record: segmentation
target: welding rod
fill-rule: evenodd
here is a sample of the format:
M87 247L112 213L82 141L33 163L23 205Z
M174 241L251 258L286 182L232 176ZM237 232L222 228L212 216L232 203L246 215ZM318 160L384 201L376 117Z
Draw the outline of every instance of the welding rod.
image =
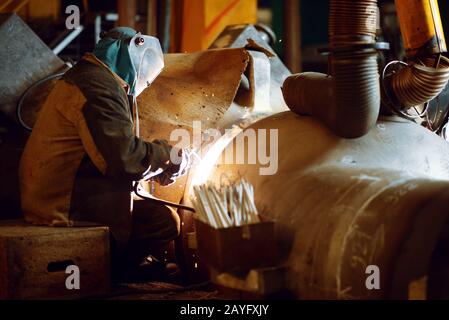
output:
M227 228L233 226L238 226L261 222L254 202L254 187L248 182L243 179L240 183L229 186L223 185L218 189L212 185L202 185L194 187L194 195L191 200L197 212L199 219L215 228Z

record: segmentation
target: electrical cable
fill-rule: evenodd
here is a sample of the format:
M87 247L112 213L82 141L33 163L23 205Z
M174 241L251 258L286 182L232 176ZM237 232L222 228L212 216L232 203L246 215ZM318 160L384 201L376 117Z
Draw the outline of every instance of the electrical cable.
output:
M28 126L24 121L21 114L22 110L22 107L23 103L33 88L34 88L46 82L62 76L66 73L65 72L62 72L58 73L47 76L40 80L34 83L25 90L18 101L16 107L16 115L20 125L25 129L30 132L32 131L32 127Z
M155 204L164 205L175 208L193 212L196 212L194 208L184 205L164 200L154 197L149 197L142 194L139 191L140 182L134 182L133 186L133 190L136 195L141 198L148 201L155 203Z

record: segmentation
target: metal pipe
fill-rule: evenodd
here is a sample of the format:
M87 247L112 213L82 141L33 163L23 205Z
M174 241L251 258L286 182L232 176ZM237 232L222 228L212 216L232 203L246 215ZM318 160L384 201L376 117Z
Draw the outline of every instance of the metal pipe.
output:
M94 27L94 37L95 45L99 42L101 38L100 36L102 29L101 31L102 25L102 18L101 14L99 14L95 16Z
M296 74L289 77L285 80L283 87L284 98L286 103L293 112L302 115L311 115L318 118L331 128L335 127L335 119L336 115L335 106L333 103L332 77L325 74L313 72L303 72L305 73ZM328 108L322 107L324 106L328 106Z
M392 94L400 107L407 109L413 107L418 106L427 102L438 96L445 87L449 79L449 59L442 57L440 59L439 68L433 68L434 59L425 59L422 64L416 63L411 64L392 76L391 81L391 88Z
M63 40L59 39L59 38L54 41L53 42L50 46L51 47L54 54L57 55L65 49L73 40L77 38L84 29L84 25L80 25L80 26L70 31L67 31L61 36ZM60 42L57 41L61 40Z
M355 2L351 0L331 0L329 26L330 48L330 62L332 77L332 81L326 81L321 88L324 75L320 76L308 74L302 76L294 75L288 78L285 82L283 88L284 97L288 106L297 113L315 115L328 125L337 135L347 138L357 138L366 134L376 123L380 107L380 89L377 58L377 46L375 39L378 16L377 0L362 0ZM316 87L317 91L306 90L303 85ZM303 103L309 99L309 104L314 106L313 110ZM312 98L305 98L304 95L314 94ZM329 101L323 101L322 91L324 95ZM299 91L303 96L297 95Z
M444 36L438 3L436 0L411 1L397 0L395 2L406 52L412 62L395 73L385 78L384 84L386 97L386 104L392 106L398 113L402 114L404 110L424 104L438 96L445 87L449 79L449 59L441 56L442 53L447 51L446 41ZM420 19L416 19L417 15Z

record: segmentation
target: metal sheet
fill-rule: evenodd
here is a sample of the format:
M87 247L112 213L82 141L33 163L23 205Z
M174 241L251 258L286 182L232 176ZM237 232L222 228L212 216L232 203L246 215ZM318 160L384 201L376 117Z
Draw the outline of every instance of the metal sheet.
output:
M253 26L253 25L244 24L238 25L228 26L217 38L210 47L211 49L220 48L241 48L246 47L250 50L252 49L257 51L264 50L273 53L273 56L269 58L271 67L270 86L270 104L273 112L280 112L288 110L283 98L281 90L282 85L285 80L291 73L267 42L263 39L259 31Z
M48 75L56 72L64 66L63 61L56 56L28 26L16 14L0 14L0 61L2 61L2 66L0 69L0 111L6 114L11 119L16 119L15 112L17 102L24 91L32 84Z
M150 87L140 95L138 99L141 137L148 141L155 139L163 139L170 140L171 133L178 129L185 129L189 132L193 144L193 138L192 134L194 121L201 121L202 131L218 127L219 121L231 105L240 82L241 77L249 62L249 56L245 49L226 49L212 50L190 54L169 54L165 56L165 69ZM148 188L156 197L173 202L180 202L184 192L186 178L182 178L170 187L164 187L154 184Z

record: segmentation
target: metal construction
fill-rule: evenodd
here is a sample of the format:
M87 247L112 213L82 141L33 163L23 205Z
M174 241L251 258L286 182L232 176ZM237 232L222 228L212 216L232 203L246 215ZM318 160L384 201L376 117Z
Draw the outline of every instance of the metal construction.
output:
M1 53L0 60L5 62L0 69L0 98L2 102L0 112L6 113L11 119L16 120L16 106L18 101L25 90L31 85L45 77L58 71L62 70L65 66L64 62L54 54L32 30L15 14L0 14L0 39Z
M233 109L238 96L239 87L245 86L244 72L251 57L245 49L227 49L189 55L169 55L166 60L167 68L150 89L143 93L140 104L142 135L146 140L155 137L168 137L170 131L177 126L190 129L193 120L202 120L203 132L210 128L234 128L222 139L207 147L201 161L187 178L168 188L149 187L158 197L191 205L189 201L194 186L209 181L219 184L224 180L233 182L245 177L255 188L255 204L260 212L273 218L276 224L276 241L281 257L280 263L286 266L289 289L300 299L315 299L439 298L446 297L449 289L441 279L447 278L447 227L449 192L449 147L445 141L429 131L409 121L396 117L380 118L370 132L361 138L347 140L336 135L324 125L312 117L298 115L290 111L257 114L257 107L247 108L245 116ZM249 129L254 129L259 136L261 129L278 129L278 171L273 175L260 175L261 163L249 164L247 155L243 164L220 164L218 160L226 148ZM196 255L196 246L191 240L193 231L192 214L182 210L182 240L178 247L182 253L181 265L195 272L204 268ZM366 290L366 268L371 265L378 265L381 271L381 290ZM324 110L330 98L326 94L318 96L310 106ZM213 63L218 60L234 66L232 70ZM225 127L220 119L230 112L232 116ZM331 81L324 75L315 79L318 83ZM254 87L254 96L259 89Z
M299 299L372 299L385 298L406 299L410 297L431 298L447 297L447 283L440 280L446 276L447 266L447 228L449 192L449 148L446 142L424 128L399 118L388 118L380 120L372 131L362 138L353 140L339 138L317 121L309 117L296 115L291 112L284 112L257 122L250 129L279 129L279 168L274 176L260 176L259 171L261 164L215 165L207 176L208 180L219 182L223 180L235 181L243 177L253 184L256 191L255 200L258 208L276 220L278 247L288 268L288 285ZM366 268L370 265L378 265L381 271L381 290L366 290Z
M409 20L401 20L409 57L425 51L431 52L408 62L399 62L402 67L384 79L379 73L378 51L387 48L386 43L376 43L377 0L331 0L329 27L329 74L310 72L292 75L269 45L273 35L249 25L228 26L213 44L210 50L187 54L169 54L164 56L165 69L138 98L140 137L144 140L165 139L175 146L188 148L198 157L189 174L167 188L153 182L134 184L137 196L148 194L176 205L181 218L181 236L176 244L177 261L194 281L204 276L206 267L198 255L201 250L221 262L211 274L218 279L218 268L233 269L235 260L230 259L229 249L239 245L241 232L235 236L235 230L222 228L218 236L202 219L203 234L196 238L192 197L206 183L213 185L236 184L245 179L254 188L251 197L259 215L270 219L268 229L257 229L257 249L267 251L248 259L277 260L274 268L281 273L289 291L298 299L449 299L449 146L446 141L418 124L397 116L378 116L383 99L402 111L425 104L440 94L449 81L449 60L438 55L447 49L438 19L434 19L436 1L429 1L429 7L417 9L428 13L422 25L425 31L419 39L412 34ZM29 31L16 16L0 16L0 39L10 62L0 69L0 83L3 112L11 117L20 95L27 87L63 67L63 62L39 41L12 41L18 36L7 31L12 27L24 37ZM373 265L380 271L380 288L369 290L366 280ZM229 151L235 160L239 141L244 141L243 161L224 161ZM212 250L219 240L229 244L226 249ZM251 254L249 247L239 251L237 260ZM404 16L404 1L397 0L399 15ZM266 284L276 289L285 283L273 276L275 284ZM191 138L181 142L181 132L187 132ZM248 153L259 147L256 158ZM215 227L232 225L218 222ZM221 134L218 139L213 139L213 133ZM25 62L17 66L15 60ZM265 245L260 239L271 242Z

